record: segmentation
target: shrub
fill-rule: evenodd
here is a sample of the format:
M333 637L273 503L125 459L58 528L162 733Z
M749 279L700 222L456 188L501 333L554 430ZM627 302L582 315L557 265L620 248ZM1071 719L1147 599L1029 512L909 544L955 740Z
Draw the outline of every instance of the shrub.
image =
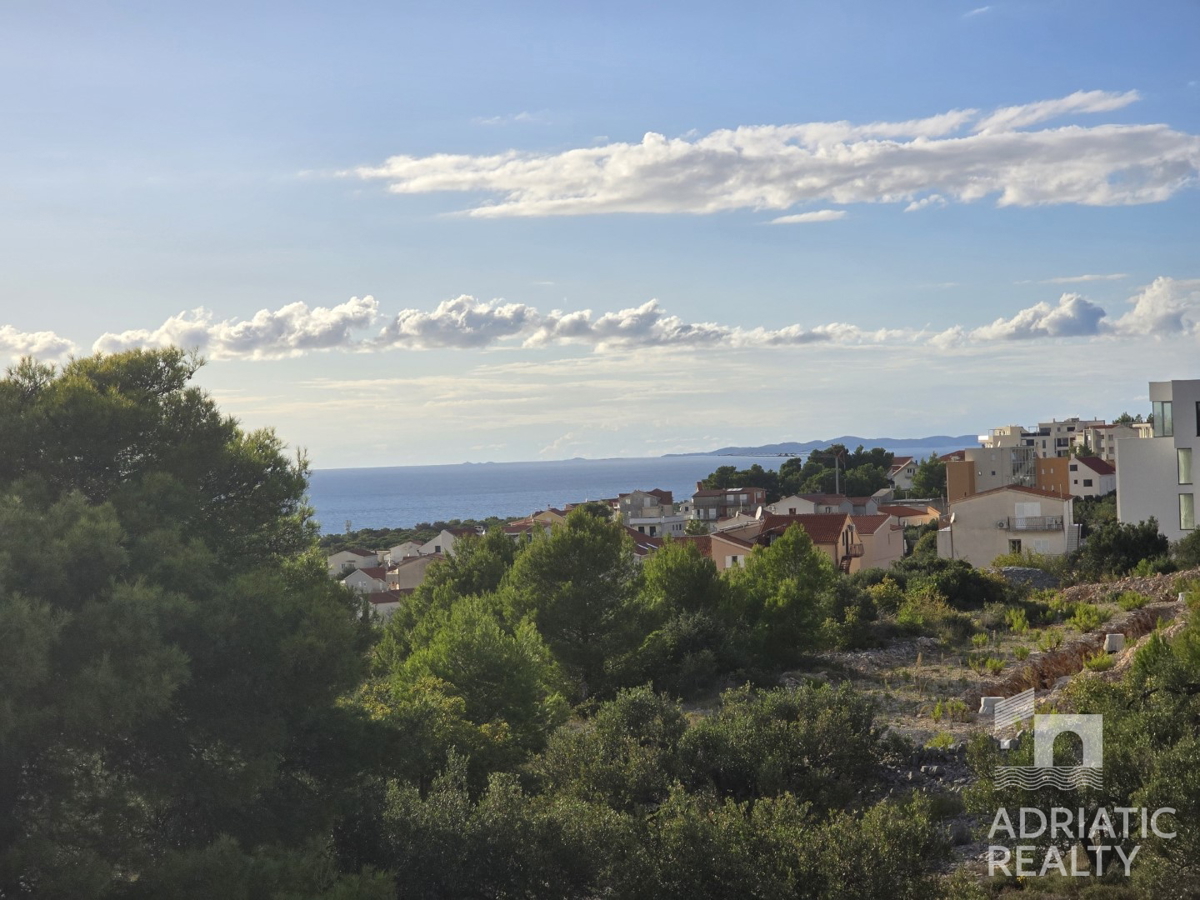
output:
M1067 623L1082 632L1090 632L1108 620L1111 614L1095 606L1081 602L1075 604L1071 615Z
M1165 556L1169 550L1169 543L1166 537L1159 533L1157 520L1152 517L1138 524L1110 522L1101 526L1087 539L1079 558L1079 570L1088 577L1097 578L1107 575L1123 576L1129 573L1143 560Z
M1055 650L1063 643L1063 635L1061 631L1053 630L1047 630L1038 641L1038 647L1044 652Z
M1151 598L1135 591L1125 591L1115 600L1122 610L1129 611L1139 609L1151 602Z
M943 731L938 733L926 743L926 747L934 749L948 749L954 746L957 742L955 737L952 733Z
M1009 628L1015 633L1022 634L1028 630L1029 624L1027 617L1026 612L1023 608L1011 608L1006 611L1005 616L1006 622Z
M1090 671L1104 671L1112 668L1115 662L1115 657L1103 651L1100 651L1084 659L1084 666Z
M1029 647L1022 645L1014 648L1014 656L1019 661L1025 661L1029 657L1031 652Z
M1200 530L1195 530L1175 544L1172 550L1175 561L1182 567L1189 568L1200 566Z
M1179 567L1175 560L1165 555L1157 557L1140 560L1134 568L1132 574L1143 577L1159 574L1169 574L1178 571Z
M966 640L975 630L975 625L968 615L951 609L943 596L933 590L926 588L908 592L904 605L897 611L896 622L911 632L934 634L949 642Z
M944 700L938 700L935 704L931 713L931 717L935 723L939 723L944 717L950 721L965 722L969 717L969 710L965 702L957 698L952 698Z

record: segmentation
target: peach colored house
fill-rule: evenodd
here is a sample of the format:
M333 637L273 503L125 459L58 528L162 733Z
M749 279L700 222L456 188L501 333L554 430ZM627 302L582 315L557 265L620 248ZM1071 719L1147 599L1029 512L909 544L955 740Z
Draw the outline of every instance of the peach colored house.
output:
M709 535L686 535L675 540L694 544L702 555L713 560L718 571L723 571L729 568L744 566L746 559L754 549L755 543L726 533L714 533Z
M903 557L905 551L904 528L897 517L884 513L874 515L850 517L863 547L863 553L861 557L851 559L850 573L869 568L890 568L895 562Z
M768 546L776 539L782 536L793 523L803 528L815 545L829 556L835 567L844 572L849 572L854 561L862 557L865 551L851 516L847 514L804 514L800 515L768 515L764 517L759 533L755 539L758 544Z

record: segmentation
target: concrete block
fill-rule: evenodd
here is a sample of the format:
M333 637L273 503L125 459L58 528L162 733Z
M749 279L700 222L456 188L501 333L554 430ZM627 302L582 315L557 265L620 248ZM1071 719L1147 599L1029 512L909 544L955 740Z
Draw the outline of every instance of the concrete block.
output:
M982 696L980 700L979 715L994 715L996 704L1004 698L997 696Z
M1105 636L1104 648L1106 652L1111 653L1119 652L1123 650L1125 646L1125 638L1124 634L1118 633L1110 633Z

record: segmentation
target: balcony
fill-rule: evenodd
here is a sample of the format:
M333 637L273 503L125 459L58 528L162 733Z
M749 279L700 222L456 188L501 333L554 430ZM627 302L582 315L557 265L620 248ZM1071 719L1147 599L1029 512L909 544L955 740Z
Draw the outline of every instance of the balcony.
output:
M1032 516L1028 517L1009 517L997 524L1003 525L1007 531L1062 531L1064 526L1064 518L1060 516Z
M855 543L843 548L843 559L861 558L864 554L864 545L861 543Z

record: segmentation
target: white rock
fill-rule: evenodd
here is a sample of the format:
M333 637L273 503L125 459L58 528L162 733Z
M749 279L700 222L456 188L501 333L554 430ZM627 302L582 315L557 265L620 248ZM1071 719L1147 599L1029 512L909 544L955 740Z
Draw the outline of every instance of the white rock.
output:
M1104 648L1106 652L1111 653L1119 652L1124 649L1125 643L1125 638L1124 634L1118 633L1112 633L1105 636Z

